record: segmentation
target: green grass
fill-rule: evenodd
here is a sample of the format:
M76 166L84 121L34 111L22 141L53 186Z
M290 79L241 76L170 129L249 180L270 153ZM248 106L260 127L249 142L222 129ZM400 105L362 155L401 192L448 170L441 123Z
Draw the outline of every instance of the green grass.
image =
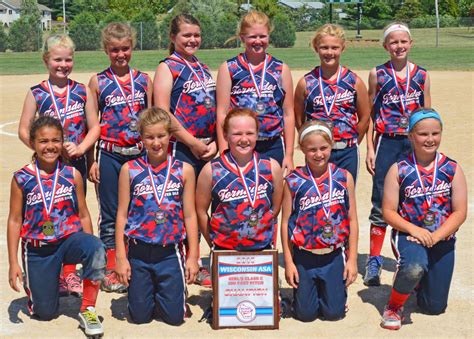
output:
M414 46L411 51L410 60L423 66L430 70L451 70L470 71L474 70L474 30L466 28L445 28L441 30L439 48L435 48L435 29L413 29ZM381 45L381 41L363 41L361 42L349 42L342 58L342 64L356 70L367 70L387 60L387 55ZM308 70L318 63L317 57L309 45L314 33L310 32L298 32L295 47L278 49L270 48L269 52L289 65L291 69L299 69ZM28 53L0 53L0 75L40 74L45 72L40 52L30 52ZM108 66L108 59L102 51L76 52L74 72L97 72ZM134 51L132 66L145 71L154 71L159 61L168 55L166 50L157 51ZM223 61L237 54L242 49L218 49L214 50L201 50L197 56L212 69L216 70ZM376 40L381 38L381 30L361 31L364 39ZM355 31L347 31L348 39L355 37Z

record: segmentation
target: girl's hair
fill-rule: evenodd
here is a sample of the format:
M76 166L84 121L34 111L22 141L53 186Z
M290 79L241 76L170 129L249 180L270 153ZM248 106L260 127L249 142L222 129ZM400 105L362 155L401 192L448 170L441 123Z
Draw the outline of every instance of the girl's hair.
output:
M223 123L223 129L224 133L228 133L229 129L230 120L234 117L245 116L252 118L255 121L257 132L259 127L258 119L256 114L253 110L246 108L234 108L228 112Z
M57 119L50 116L41 116L36 119L33 122L30 128L29 133L30 144L33 144L36 139L36 135L39 130L44 127L51 127L56 129L60 132L62 141L63 139L64 141L64 134L62 126L60 121ZM32 157L33 162L36 158L36 152L35 152Z
M56 34L49 36L44 43L43 48L43 59L46 63L49 58L52 49L58 47L69 49L74 53L75 47L75 45L73 41L68 35L64 34Z
M251 10L241 18L238 28L238 36L245 34L253 25L257 24L261 25L265 25L270 33L273 31L273 27L271 24L270 20L266 14L262 12Z
M411 40L411 34L409 30L409 28L407 24L401 21L394 21L385 26L383 29L384 43L385 41L389 35L386 34L387 30L388 30L392 27L397 25L398 26L403 26L402 29L403 31L405 27L407 32Z
M143 135L144 128L150 125L159 124L157 123L162 123L169 134L173 132L171 119L168 113L164 110L156 107L153 107L142 110L139 117L138 126L139 133Z
M126 23L116 22L112 22L104 27L101 33L101 40L102 46L105 50L112 40L117 40L128 39L131 43L133 49L136 44L136 33L135 29Z
M180 25L183 24L195 25L201 28L200 22L196 18L189 14L184 13L178 15L174 17L170 23L169 32L170 41L169 46L169 53L172 54L175 52L175 48L174 44L171 40L171 36L176 36L180 31Z
M330 36L338 38L342 41L343 45L345 42L345 34L344 30L340 25L334 24L326 24L322 26L316 31L314 38L312 39L312 43L313 49L317 50L316 49L316 48L319 44L321 39L325 36Z
M321 135L324 139L326 141L331 145L333 144L332 135L332 127L327 123L323 121L316 120L312 120L310 121L306 121L299 130L299 134L300 136L298 140L300 148L302 144L306 137L310 135L315 134ZM304 134L303 138L301 138L301 137L305 131L306 130L313 126L320 126L323 128L319 129L315 129ZM330 131L331 135L329 135L323 130L326 129Z

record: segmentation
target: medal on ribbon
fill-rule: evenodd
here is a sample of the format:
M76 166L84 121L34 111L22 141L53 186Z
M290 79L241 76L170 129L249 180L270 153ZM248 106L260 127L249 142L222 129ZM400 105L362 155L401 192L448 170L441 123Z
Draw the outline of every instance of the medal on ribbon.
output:
M203 79L202 79L189 62L183 57L176 52L172 53L182 61L183 61L197 79L199 82L202 88L205 92L206 94L204 98L204 104L205 108L209 109L213 107L214 103L214 101L211 96L210 96L206 85L208 80L201 64L197 58L193 57L194 62L197 64L201 72Z
M164 198L168 184L170 176L173 159L170 155L167 158L167 167L166 171L165 178L160 195L158 192L151 166L148 162L145 155L145 159L147 166L148 174L151 184L153 192L154 197L158 207L156 212L154 214L155 224L164 224L166 221L166 214L167 214L165 210L160 207Z
M440 154L436 153L433 175L432 184L430 189L428 192L425 186L420 173L418 169L418 166L414 152L413 151L412 155L418 180L422 189L423 195L426 201L428 209L424 214L423 219L423 224L428 227L433 225L436 220L436 213L432 206L434 187L435 187L438 173L439 159L439 155Z
M327 240L332 238L334 234L334 228L330 220L331 213L330 208L332 200L333 188L332 172L330 164L328 167L328 171L329 175L328 180L328 188L329 186L328 199L329 199L327 209L323 201L323 196L310 169L308 164L306 164L306 167L308 174L310 177L316 192L319 198L325 217L321 222L322 224L322 237Z
M138 130L138 120L135 113L134 109L135 97L135 86L133 77L133 73L131 68L129 68L129 75L131 87L131 97L129 101L127 97L123 88L120 84L114 72L110 66L109 70L113 77L114 81L119 89L122 96L129 109L130 118L129 127L130 131L135 132Z
M266 111L266 106L263 100L262 95L264 83L267 67L268 60L268 56L266 54L265 56L264 63L261 74L261 80L259 86L257 83L256 77L254 73L250 63L248 62L244 52L243 57L244 60L247 64L252 81L252 83L256 91L258 98L258 99L255 105L255 112L259 115L264 114Z
M248 216L248 222L249 226L254 227L258 226L259 220L259 215L255 205L256 203L256 199L258 194L259 178L259 171L257 165L257 161L255 152L252 156L255 176L254 183L255 183L254 190L252 195L248 185L244 174L238 165L236 161L230 152L228 152L229 157L237 169L241 180L243 184L248 200L251 206L250 212Z
M323 103L323 107L326 114L329 117L332 111L336 101L337 95L339 91L339 85L340 79L342 72L342 68L340 65L338 68L338 72L336 82L336 88L332 102L330 102L328 107L328 102L325 95L325 91L323 79L322 74L321 67L319 67L319 71L318 82L320 90L321 95L321 99Z
M69 106L70 98L70 90L69 79L67 80L66 93L66 103L65 103L63 115L61 115L58 102L54 94L54 91L51 83L49 80L47 81L49 94L52 99L54 110L58 120L60 121L64 131L64 133L68 133L67 132L64 128L65 126L65 122L67 114L67 110ZM65 135L64 136L64 142L68 142L69 138Z
M51 217L51 211L54 201L56 193L57 186L59 175L59 161L57 162L55 171L49 204L46 198L45 190L42 183L40 171L37 160L35 164L36 179L44 209L46 216L45 220L42 225L42 231L45 236L51 236L55 234L54 224Z
M411 81L410 74L410 64L411 63L407 62L406 67L406 86L405 93L401 93L401 87L398 82L397 76L392 63L390 62L391 73L395 83L396 87L400 100L400 104L402 109L401 116L399 120L399 125L403 128L407 128L409 124L409 120L407 115L407 111L406 104Z

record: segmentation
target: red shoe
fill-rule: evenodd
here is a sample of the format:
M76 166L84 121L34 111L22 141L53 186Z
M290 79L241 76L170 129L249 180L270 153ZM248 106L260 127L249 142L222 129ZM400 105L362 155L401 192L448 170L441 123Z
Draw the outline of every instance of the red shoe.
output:
M108 292L123 293L127 292L127 287L120 283L117 278L116 273L113 271L107 271L104 278L101 282L101 286L100 287L102 291Z
M196 277L195 284L198 285L205 287L211 288L212 286L211 276L207 269L203 267L200 267Z
M387 305L384 310L383 317L382 316L381 326L386 329L395 330L399 330L401 327L403 319L404 321L403 311L403 307L397 308L392 307L388 305Z

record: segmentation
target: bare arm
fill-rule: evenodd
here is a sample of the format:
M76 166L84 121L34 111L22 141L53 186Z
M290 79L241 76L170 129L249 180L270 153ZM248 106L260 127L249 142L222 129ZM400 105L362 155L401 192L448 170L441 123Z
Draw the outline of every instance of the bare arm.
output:
M275 220L277 219L282 204L283 188L283 184L282 169L279 165L277 161L271 158L271 164L272 178L273 188L274 188L272 196L272 208Z
M373 105L376 94L377 86L377 79L376 70L374 67L369 74L368 102L370 109L370 114L369 125L367 131L367 137L366 141L367 145L366 166L367 170L371 175L375 175L375 158L374 135L374 116Z
M294 111L293 88L292 76L289 67L285 64L283 64L282 79L282 84L285 91L285 98L283 104L284 135L285 147L285 156L282 165L282 169L287 173L293 170L294 166L293 161L294 146L295 128L295 115Z
M396 162L390 168L385 178L384 187L384 192L382 206L382 214L386 222L396 230L409 234L420 242L423 246L432 247L433 241L431 232L426 229L417 226L401 217L398 212L399 194L400 187L398 181L398 166Z
M211 201L212 179L212 173L211 164L209 161L203 168L199 176L196 189L196 195L199 199L196 199L196 210L198 218L198 222L199 228L206 241L211 248L212 246L212 242L210 237L209 218L208 211Z
M126 162L122 167L119 175L118 200L118 205L116 217L115 233L116 253L116 271L119 281L126 286L128 286L131 275L131 268L127 256L124 237L124 232L127 221L128 213L128 208L130 201L130 184L129 167Z
M217 133L218 143L219 152L222 152L228 148L227 142L224 137L223 128L223 123L226 116L228 112L230 107L230 103L231 89L232 83L226 61L219 68L217 77L216 88L217 105L216 110L216 129Z
M358 271L357 270L358 241L359 231L357 212L355 193L354 182L352 176L348 171L348 181L349 205L350 205L349 212L350 229L349 238L349 245L347 262L344 271L344 278L346 281L346 286L348 286L356 280Z
M99 106L98 101L99 91L97 75L93 75L90 80L88 86L89 87L87 104L90 105L90 109L94 112L99 116ZM88 159L89 173L89 180L94 183L98 184L100 180L100 175L98 163L94 159L94 151L88 153L88 157L91 157L91 159ZM99 138L100 136L100 125L99 127Z
M37 108L36 102L32 93L30 89L25 98L21 115L19 124L18 135L20 139L28 148L32 149L32 146L30 144L30 140L29 131L35 117Z
M431 99L431 86L429 73L426 73L425 85L424 90L424 106L428 108L431 108L432 104Z
M287 282L291 287L296 288L298 287L299 278L297 269L293 261L289 234L288 231L288 223L290 216L292 212L292 199L290 190L287 183L284 184L283 201L282 211L281 228L281 235L282 245L285 267L285 277Z
M86 233L93 234L93 230L92 225L90 214L86 203L83 185L82 177L79 171L75 169L74 172L74 178L76 189L76 194L78 202L78 210L81 223L83 230Z
M19 282L22 286L22 271L18 261L18 249L22 224L22 216L23 194L15 179L13 178L11 183L10 204L7 229L7 241L9 264L9 284L12 289L20 293L20 288L17 282Z
M355 87L357 94L357 100L356 105L358 120L357 126L358 138L358 143L361 143L369 127L370 115L371 108L369 103L369 99L367 89L365 85L361 79L357 76Z
M437 230L432 233L434 244L446 238L458 230L459 228L466 219L467 215L467 185L465 176L461 167L458 164L452 183L452 195L451 199L452 205L452 212L444 224L440 226Z
M304 123L305 121L305 116L304 112L305 108L306 92L306 82L304 77L302 77L299 81L295 90L294 101L295 124L297 130L299 130Z
M183 163L184 188L183 193L183 206L184 220L186 231L188 246L186 262L186 282L189 284L193 283L199 270L198 260L199 256L198 230L198 224L195 206L195 189L196 185L195 180L195 175L193 167L187 163Z

